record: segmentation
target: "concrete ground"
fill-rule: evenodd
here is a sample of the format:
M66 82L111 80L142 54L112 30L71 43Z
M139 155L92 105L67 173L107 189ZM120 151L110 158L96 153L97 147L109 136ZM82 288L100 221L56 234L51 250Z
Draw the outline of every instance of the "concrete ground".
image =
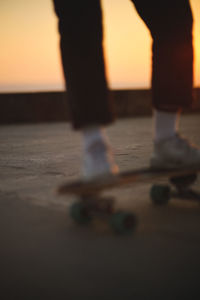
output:
M125 300L134 299L199 299L200 295L199 275L200 271L200 205L194 202L173 200L166 207L154 207L151 203L149 197L149 184L113 190L111 193L117 197L116 206L133 212L137 215L139 223L136 232L129 236L116 236L105 225L96 223L89 227L80 227L71 221L67 213L69 205L73 201L73 197L60 197L56 194L56 190L59 185L67 180L75 179L79 175L80 159L80 134L71 132L69 124L61 123L48 124L0 126L0 289L1 299L24 299L28 300L65 299L71 300L78 299L121 299ZM114 147L116 159L122 170L147 166L152 148L152 132L151 118L121 119L107 130ZM181 132L200 145L200 115L183 117L181 123ZM194 187L200 191L199 179Z

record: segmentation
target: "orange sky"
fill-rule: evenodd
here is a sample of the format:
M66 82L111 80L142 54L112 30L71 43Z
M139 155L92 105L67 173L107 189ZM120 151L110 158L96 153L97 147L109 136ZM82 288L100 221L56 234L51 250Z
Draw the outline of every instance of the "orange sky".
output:
M59 48L59 39L57 31L57 20L54 14L51 0L0 0L0 33L1 39L0 62L0 92L20 91L55 90L65 89L60 61ZM102 0L104 13L105 35L105 48L107 67L109 82L111 88L131 88L150 87L151 47L151 39L148 31L138 16L130 0ZM195 86L200 86L200 0L191 0L194 17L195 75Z

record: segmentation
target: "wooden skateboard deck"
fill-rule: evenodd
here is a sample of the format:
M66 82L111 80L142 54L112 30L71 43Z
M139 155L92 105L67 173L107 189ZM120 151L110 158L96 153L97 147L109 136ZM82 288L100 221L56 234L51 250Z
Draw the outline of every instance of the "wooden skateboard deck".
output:
M147 182L152 183L158 179L167 178L179 177L181 178L188 177L188 175L192 175L196 174L200 171L200 167L197 168L183 169L176 170L178 169L162 170L163 169L156 170L149 168L136 169L131 171L123 172L118 175L114 177L110 177L99 180L87 182L82 180L72 181L67 183L60 186L58 190L59 194L63 194L86 195L98 193L102 191L114 188L120 188L130 184L133 185L139 183L143 183Z

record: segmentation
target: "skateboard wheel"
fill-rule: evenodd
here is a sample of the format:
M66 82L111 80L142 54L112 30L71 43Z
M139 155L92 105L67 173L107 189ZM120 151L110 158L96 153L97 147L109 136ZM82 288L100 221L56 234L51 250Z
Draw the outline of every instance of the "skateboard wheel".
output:
M121 212L117 212L113 214L110 219L110 224L112 228L116 233L121 234L127 234L132 233L136 226L136 222L137 223L135 215L131 213Z
M88 224L90 222L91 218L91 217L88 212L88 211L84 205L82 204L84 203L76 202L78 203L74 203L71 205L69 213L71 218L77 223L82 224Z
M150 192L150 196L152 200L153 203L157 205L162 205L167 204L170 198L170 187L167 185L153 185Z

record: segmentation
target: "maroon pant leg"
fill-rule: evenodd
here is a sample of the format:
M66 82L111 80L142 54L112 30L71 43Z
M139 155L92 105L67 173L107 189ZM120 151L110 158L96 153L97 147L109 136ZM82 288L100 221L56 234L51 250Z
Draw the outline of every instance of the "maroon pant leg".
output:
M168 1L152 0L147 1L143 0L132 0L139 14L149 29L153 39L152 56L152 95L153 105L157 110L171 111L175 111L181 108L192 106L193 94L193 57L192 30L193 20L190 5L188 0L166 0Z
M54 0L55 9L59 20L59 30L61 38L61 50L63 67L67 88L68 102L70 110L72 123L75 129L78 129L86 126L98 124L107 124L113 121L113 112L112 101L108 94L105 70L104 65L104 57L102 43L103 39L102 20L102 16L100 0L85 0L81 1L69 0Z

